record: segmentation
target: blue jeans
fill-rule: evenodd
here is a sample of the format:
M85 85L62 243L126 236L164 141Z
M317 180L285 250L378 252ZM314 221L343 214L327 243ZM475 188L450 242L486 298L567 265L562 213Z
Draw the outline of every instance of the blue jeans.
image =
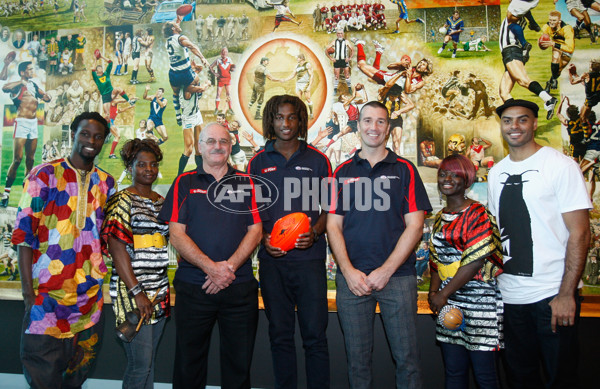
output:
M104 317L103 313L97 324L76 334L71 338L60 339L47 335L25 334L25 329L29 326L30 318L30 312L26 311L24 317L21 338L20 355L25 378L32 389L39 389L46 388L51 389L60 388L64 389L81 388L94 364L102 339Z
M551 388L562 389L579 388L577 371L578 357L578 327L581 302L581 297L575 295L576 305L575 325L567 327L557 326L557 332L553 333L551 329L551 319L552 313L549 303L555 296L547 298L535 303L518 305L504 303L505 354L507 367L507 374L511 388L515 389L524 388L530 389L539 388ZM540 361L547 375L544 383L540 374Z
M327 288L325 260L288 261L265 259L260 259L260 273L261 291L269 324L269 331L275 380L275 388L292 389L297 388L297 366L295 344L294 340L296 307L305 356L307 383L308 389L328 389L330 384L329 357L326 331L328 320Z
M416 272L418 277L422 277L425 271L427 270L428 266L428 261L426 260L417 260L416 263L415 268L416 266Z
M152 389L154 381L154 364L159 341L162 335L167 318L165 318L152 325L142 325L138 333L131 342L122 342L127 356L127 365L123 379L123 388L134 389Z
M176 332L176 341L173 380L173 389L204 388L207 384L207 373L208 355L212 330L216 322L218 322L220 338L221 388L226 389L251 389L250 370L258 321L258 284L256 280L235 284L235 283L213 295L206 294L201 285L187 283L175 278L174 285L176 292L175 316Z
M378 302L386 335L396 367L396 388L407 388L414 389L422 387L420 360L417 344L416 322L417 318L417 291L416 280L415 276L391 277L384 289L367 296L356 296L349 289L343 274L338 271L336 277L337 294L336 299L340 324L343 332L347 357L350 388L355 389L372 389L372 358L374 339L374 324L376 307Z
M497 389L499 385L496 370L496 357L497 353L493 351L470 351L461 345L440 342L445 368L445 389L464 389L469 387L469 368L472 363L475 379L479 388L490 389Z

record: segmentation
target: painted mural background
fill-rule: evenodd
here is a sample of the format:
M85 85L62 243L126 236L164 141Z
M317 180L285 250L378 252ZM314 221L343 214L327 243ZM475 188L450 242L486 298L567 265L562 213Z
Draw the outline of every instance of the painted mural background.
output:
M152 98L161 87L168 102L163 115L165 130L153 130L165 154L156 190L164 195L177 174L179 159L184 149L182 130L176 121L172 92L168 79L169 61L162 29L164 22L175 18L174 9L187 2L194 8L181 24L183 34L196 44L210 65L198 72L200 84L211 83L197 102L205 123L215 121L217 113L224 113L228 122L240 122L239 142L249 161L256 146L263 145L260 98L252 94L266 67L270 77L265 78L263 101L279 93L299 94L312 110L308 139L328 155L334 167L352 156L360 142L352 131L341 137L327 133L332 120L344 131L352 114L350 105L378 98L386 102L395 119L388 147L417 165L436 213L444 204L437 191L436 174L438 161L454 151L471 156L471 146L485 145L483 161L469 196L486 204L486 173L506 152L499 131L499 120L492 109L501 104L499 85L504 69L498 44L500 25L505 16L508 1L492 0L439 1L361 0L290 0L288 20L278 21L274 7L264 0L4 0L0 6L0 87L20 79L18 65L30 60L34 68L33 80L49 98L39 98L36 116L38 129L37 144L16 145L13 135L17 109L8 92L0 92L1 153L0 190L4 189L11 164L19 163L6 207L0 208L0 281L19 281L15 249L9 242L29 156L34 165L70 154L71 142L68 127L73 117L83 111L102 111L101 97L91 75L98 63L105 69L109 62L96 59L96 50L113 63L112 85L123 90L134 103L112 101L116 106L115 133L108 141L96 163L112 174L123 188L130 184L119 158L110 157L113 140L116 156L125 141L135 137L141 121L148 120ZM600 255L600 196L594 189L599 172L595 164L586 175L595 207L591 220L594 238L583 279L586 293L600 294L597 259ZM517 84L511 96L536 101L541 107L537 140L570 154L569 136L558 115L546 121L541 100ZM541 33L525 27L525 36L534 46L526 69L530 77L544 86L550 78L552 50L543 50L536 45ZM407 55L413 70L412 89L395 95L374 81L369 71L372 66L391 73L401 69ZM585 29L575 38L575 50L570 61L580 75L589 69L591 61L600 57L600 52ZM338 28L343 26L349 49L349 80L342 70L336 82L331 50ZM583 83L572 85L565 68L551 94L560 100L566 96L571 104L581 109L585 98ZM454 59L451 44L442 50L443 26L456 9L465 24ZM577 19L569 13L564 0L542 2L531 12L541 27L554 9L560 11L564 22L576 27ZM230 86L219 88L218 61L225 47L232 67ZM127 38L143 41L139 60L116 52L120 48L127 52ZM599 12L587 9L593 23L592 35L598 35ZM309 86L299 88L298 76L308 68ZM332 290L336 263L328 259L328 275ZM396 22L403 3L407 6L408 21ZM421 244L416 249L418 258L426 258L427 248ZM426 270L420 288L427 291L428 274ZM428 239L430 219L424 227L424 239ZM195 168L194 158L190 158L186 170ZM361 45L364 59L356 57ZM565 101L560 114L567 117Z

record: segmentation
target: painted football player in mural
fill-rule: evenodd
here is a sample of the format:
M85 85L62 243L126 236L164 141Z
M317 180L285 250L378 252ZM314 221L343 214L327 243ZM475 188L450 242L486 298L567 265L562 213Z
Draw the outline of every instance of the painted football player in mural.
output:
M351 91L350 65L350 61L353 56L354 50L352 45L349 40L345 38L344 30L338 29L336 32L336 38L327 46L325 51L328 58L332 61L334 69L334 93L337 94L340 77L343 68L344 77L348 90Z
M147 130L150 132L156 129L161 138L157 143L160 145L168 140L167 130L163 122L163 113L167 105L167 100L164 96L164 88L158 88L155 94L149 96L150 85L146 85L143 97L144 100L150 101L150 113L147 122Z
M460 40L460 34L464 29L464 22L460 16L459 11L455 9L451 17L447 18L443 28L447 29L442 46L438 51L438 54L441 54L449 42L452 41L453 49L452 58L455 58L458 44Z
M114 88L110 79L113 62L102 55L99 50L96 50L96 55L94 69L91 73L94 81L102 98L103 110L103 115L110 124L110 110L111 102L119 96L123 97L127 101L129 101L131 105L135 105L135 99L130 99L124 90L120 88ZM107 62L107 67L103 69L102 65L98 64L98 60L103 60Z
M293 23L298 26L303 22L295 20L295 16L292 12L289 7L289 0L283 0L280 4L276 4L265 1L266 4L273 7L276 11L275 21L275 25L273 29L273 32L279 27L281 23L285 21ZM287 16L288 13L291 17Z
M408 9L405 3L405 0L389 0L398 6L398 10L399 14L398 18L395 23L397 29L392 33L399 33L400 28L400 24L402 21L406 24L415 23L415 22L423 24L424 22L421 18L417 18L411 21L408 16Z
M569 0L565 0L567 9L577 20L574 32L575 37L579 39L581 29L587 31L592 44L596 42L596 37L592 29L593 24L587 9L591 9L597 12L600 12L600 2L592 0L577 1ZM555 5L559 0L554 0Z
M169 74L169 80L173 93L173 102L176 114L176 121L180 126L182 122L180 108L180 89L186 89L190 86L198 85L200 79L192 69L188 51L190 51L199 58L206 67L210 65L198 47L186 36L181 34L182 30L180 26L183 17L179 14L175 22L166 22L163 27L163 34L166 39L166 47L170 65Z
M314 80L313 67L306 59L305 54L301 53L297 55L297 64L292 74L286 78L281 80L281 82L286 82L296 77L296 86L295 90L298 97L305 101L309 110L309 115L312 120L313 116L313 104L311 98L311 88Z
M210 66L210 70L215 75L217 83L217 88L215 102L215 115L219 112L220 98L224 87L226 94L226 98L228 106L228 111L226 113L233 114L231 102L231 97L230 88L232 73L234 71L235 67L230 57L228 57L228 48L224 46L221 50L221 55L216 59L213 62Z
M580 111L580 116L582 121L586 122L593 107L597 105L600 101L600 59L595 59L590 62L589 71L584 73L580 76L577 73L576 66L572 64L568 66L570 83L573 85L583 83L585 88L585 93L586 99Z
M6 175L4 191L0 200L0 207L7 208L12 186L15 180L17 172L23 158L23 154L25 151L25 177L33 167L36 148L38 140L38 122L37 118L38 98L47 103L51 100L50 96L43 91L33 80L35 76L33 64L28 61L20 62L17 70L20 80L5 83L1 90L5 93L8 93L17 110L17 116L15 120L15 127L13 137L13 159ZM8 66L14 59L13 52L9 52L4 61L5 66L0 76L0 80L6 80L8 76Z
M561 13L555 10L550 12L548 22L542 28L542 33L546 34L552 39L548 41L540 41L540 46L545 49L552 48L551 71L551 78L546 84L545 91L549 92L558 88L558 79L562 71L570 63L575 47L574 28L561 20Z
M525 68L525 65L529 59L529 52L531 49L531 44L520 38L518 34L519 29L514 27L519 25L515 23L510 23L508 17L503 20L500 29L500 40L499 44L505 69L500 82L499 93L504 102L512 98L510 93L516 83L537 95L544 101L544 107L547 112L546 118L549 120L554 116L554 109L557 103L557 99L544 90L538 81L531 80ZM522 36L522 28L520 31Z

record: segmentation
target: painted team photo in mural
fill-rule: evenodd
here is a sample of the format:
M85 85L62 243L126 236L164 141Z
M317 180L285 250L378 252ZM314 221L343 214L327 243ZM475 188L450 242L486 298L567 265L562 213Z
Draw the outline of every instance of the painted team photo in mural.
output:
M309 116L308 141L326 155L335 168L359 150L358 112L365 103L376 99L388 108L391 129L387 147L416 165L436 213L443 204L436 185L437 171L444 157L454 154L466 155L476 167L476 179L467 196L486 204L487 171L506 154L494 109L510 98L534 98L542 110L536 135L538 140L577 160L586 178L590 198L596 205L598 176L596 114L600 60L595 46L600 30L597 24L600 2L542 2L523 16L512 15L500 1L414 1L394 0L247 2L175 0L164 1L76 0L70 2L5 1L0 7L1 28L2 148L0 213L14 212L21 198L23 181L33 166L68 156L72 149L69 124L81 112L99 111L110 124L110 133L95 163L114 176L120 188L131 182L119 154L126 141L137 138L155 140L165 155L154 187L165 195L175 177L202 162L197 143L204 125L215 121L228 127L234 150L229 163L243 171L251 157L264 146L263 111L266 100L281 93L297 96L306 104ZM595 208L590 221L595 234L583 278L586 293L597 294L596 243L600 229L600 217ZM417 272L424 291L428 289L428 236L432 219L425 220L423 243L415 247ZM0 280L19 277L14 260L0 263ZM329 255L328 275L332 281L337 266ZM171 250L171 263L176 264L176 252ZM8 237L10 223L3 228Z

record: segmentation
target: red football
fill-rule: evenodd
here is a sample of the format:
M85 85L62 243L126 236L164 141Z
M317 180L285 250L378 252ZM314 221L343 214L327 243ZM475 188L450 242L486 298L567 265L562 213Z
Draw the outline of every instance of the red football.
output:
M94 56L98 59L100 58L101 54L100 50L98 49L97 48L94 52Z
M193 10L193 6L190 4L183 4L177 8L176 13L181 16L185 16L189 14Z
M550 46L544 46L543 43L552 41L551 37L547 34L543 33L538 39L538 45L540 49L545 50Z
M8 53L5 58L5 61L9 61L10 62L14 61L16 57L16 52L14 51L12 51Z
M326 52L329 54L334 54L335 50L336 49L332 46L328 48L327 48Z
M286 251L292 250L295 246L296 241L300 235L309 231L310 229L310 222L308 216L301 212L286 215L275 222L271 235L270 244L274 247L280 248L281 250Z
M569 68L569 73L573 75L577 75L577 70L575 65L573 63Z

